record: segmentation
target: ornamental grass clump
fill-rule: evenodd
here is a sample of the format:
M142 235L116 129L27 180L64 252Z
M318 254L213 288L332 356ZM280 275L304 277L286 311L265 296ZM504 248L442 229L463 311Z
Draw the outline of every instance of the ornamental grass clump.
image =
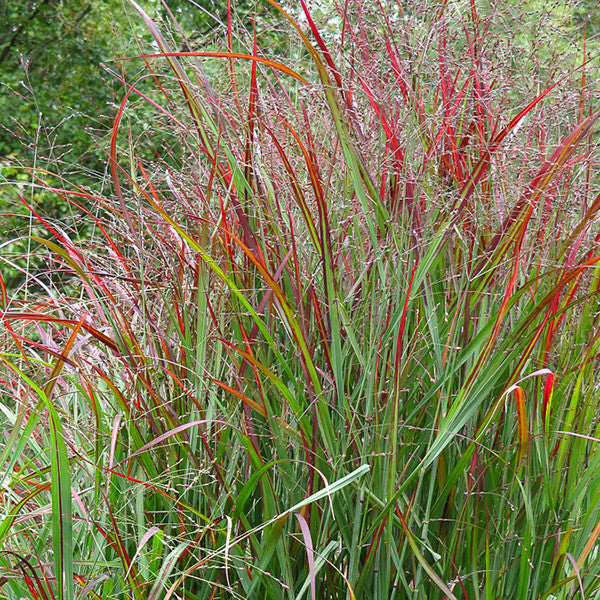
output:
M101 195L63 185L46 188L78 209L94 234L81 244L22 198L47 234L33 240L62 277L24 297L2 286L2 495L0 593L5 598L217 598L530 599L595 598L599 594L600 470L598 385L600 252L596 85L597 60L577 50L555 11L544 16L555 27L539 28L542 12L494 9L475 2L409 5L346 3L325 16L301 2L299 14L271 2L278 30L266 44L229 7L222 46L193 44L176 25L155 22L131 0L153 38L153 48L127 60L107 158L113 192ZM42 172L31 172L36 186L49 187Z

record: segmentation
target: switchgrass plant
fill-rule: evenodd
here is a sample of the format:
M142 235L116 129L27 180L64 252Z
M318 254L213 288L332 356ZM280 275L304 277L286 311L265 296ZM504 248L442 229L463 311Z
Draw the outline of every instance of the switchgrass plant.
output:
M293 42L290 57L275 56L229 8L222 48L196 48L176 26L155 23L133 2L155 45L139 58L154 92L143 92L139 81L123 81L124 98L116 113L108 161L114 193L102 197L64 185L49 190L78 209L95 231L86 243L73 243L65 229L28 206L48 234L37 238L61 278L24 300L2 286L2 491L0 593L3 598L266 599L589 599L599 597L600 472L598 367L600 255L595 58L572 48L554 13L544 30L534 9L503 13L483 3L341 4L323 25L301 1L300 16L271 2ZM144 137L128 136L129 99L142 96L153 124ZM509 34L518 19L521 30L515 42Z

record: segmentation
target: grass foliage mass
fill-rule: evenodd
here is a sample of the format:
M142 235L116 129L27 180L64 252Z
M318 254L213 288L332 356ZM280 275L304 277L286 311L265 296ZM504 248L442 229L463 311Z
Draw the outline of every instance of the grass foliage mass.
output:
M0 282L0 485L0 598L265 599L474 599L549 600L600 597L600 390L598 385L600 253L597 124L598 63L585 41L575 43L557 8L474 1L335 3L331 13L299 3L293 10L270 1L277 53L229 8L221 33L205 44L185 39L174 17L169 24L154 22L131 0L154 42L143 55L122 59L139 66L138 76L125 79L106 158L112 186L107 194L92 193L30 169L29 184L68 203L91 233L78 242L60 222L37 211L24 192L21 200L41 232L28 242L41 256L18 291ZM141 119L152 124L143 130L129 126Z

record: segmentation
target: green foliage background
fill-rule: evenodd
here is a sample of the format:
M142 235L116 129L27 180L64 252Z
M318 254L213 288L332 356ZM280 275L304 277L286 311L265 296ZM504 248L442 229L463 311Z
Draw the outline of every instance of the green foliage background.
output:
M140 54L140 42L148 41L148 32L133 13L129 3L115 0L6 0L0 3L0 162L0 209L4 224L0 255L11 262L3 262L3 277L9 289L16 289L25 283L24 271L32 271L31 245L27 238L36 233L31 227L29 212L20 201L18 184L30 181L31 176L17 167L24 164L51 173L45 181L59 186L62 177L74 184L98 190L105 186L108 137L118 105L126 89L122 81L135 81L138 74L132 71L133 63L122 59ZM194 5L186 0L170 0L165 5L151 0L139 0L139 4L155 19L168 19L172 11L190 41L210 39L210 32L227 17L227 3L205 0ZM68 203L39 189L27 191L27 201L48 217L57 221L76 238L87 235L86 228L90 225L74 214ZM257 7L254 1L236 2L236 19L249 21L249 15L259 18L268 9ZM127 124L133 136L152 126L151 122L139 120ZM144 89L144 82L137 82L139 88Z
M63 165L77 162L92 170L103 170L103 151L97 147L98 135L108 129L114 116L115 87L119 85L116 76L132 76L120 59L140 53L136 42L148 35L137 19L131 21L131 7L120 0L6 0L0 4L0 79L2 85L0 99L0 155L16 154L39 155ZM140 4L152 18L168 18L169 10L175 15L185 33L191 40L204 39L220 23L227 20L227 2L205 0L193 4L186 0L170 0L163 6L157 2L140 0ZM252 1L235 2L236 18L248 21L250 16L258 18L269 9Z

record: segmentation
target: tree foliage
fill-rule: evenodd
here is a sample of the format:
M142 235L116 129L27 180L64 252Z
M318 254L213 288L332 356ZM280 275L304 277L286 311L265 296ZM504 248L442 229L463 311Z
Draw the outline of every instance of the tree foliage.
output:
M0 4L0 22L5 25L0 31L0 156L14 153L32 157L36 155L54 161L54 170L62 164L83 163L90 169L102 169L104 155L95 148L99 132L105 132L110 127L115 111L113 104L122 91L115 95L119 77L126 76L127 65L118 59L139 53L135 42L147 34L138 18L132 18L132 9L129 3L117 0L6 0ZM170 0L161 4L147 0L139 0L139 4L153 17L169 19L174 16L188 40L205 40L208 34L228 20L228 2L212 0ZM232 17L240 24L251 29L253 20L257 22L257 32L276 37L275 31L269 31L262 18L272 9L268 3L255 0L242 0L230 3Z
M104 3L104 8L100 9L100 3L81 0L65 3L55 0L27 0L23 2L12 0L2 5L0 19L8 25L0 35L0 70L2 74L2 92L0 112L0 153L40 153L49 157L64 157L67 151L76 159L88 150L89 140L86 130L90 126L89 116L94 115L97 125L108 125L108 120L103 115L106 105L111 99L110 87L102 84L103 75L100 64L111 54L111 39L116 33L105 26L111 15L108 5L115 2Z

